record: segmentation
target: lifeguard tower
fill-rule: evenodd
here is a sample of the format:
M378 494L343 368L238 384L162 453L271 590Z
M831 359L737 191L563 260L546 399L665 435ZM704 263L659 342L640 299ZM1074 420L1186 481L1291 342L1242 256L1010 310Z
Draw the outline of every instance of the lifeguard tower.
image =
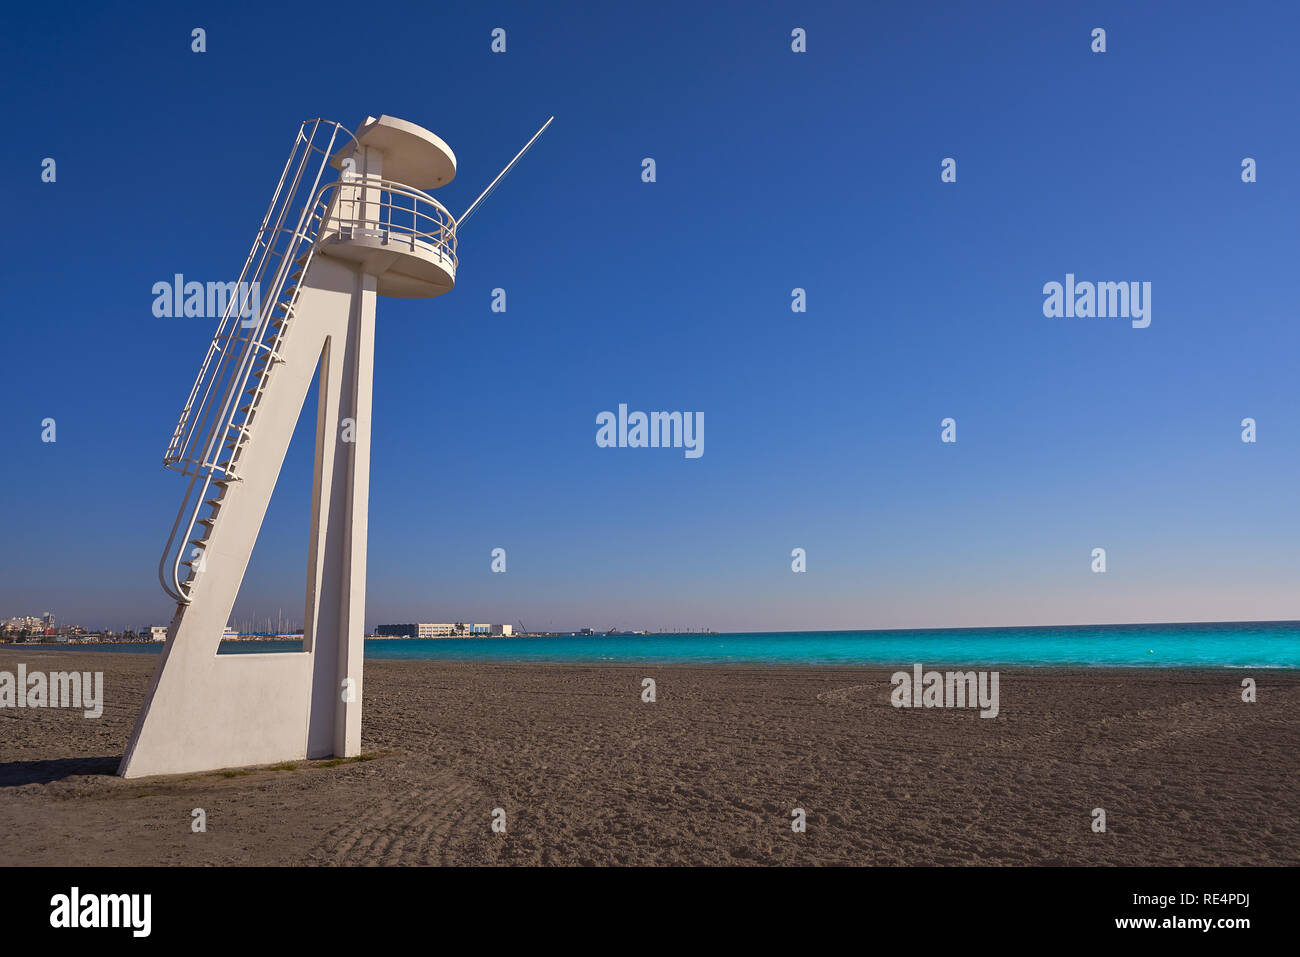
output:
M159 566L160 582L177 604L162 655L119 769L125 778L360 753L371 408L376 297L429 298L451 291L455 283L457 230L551 122L543 126L458 220L427 192L450 183L457 169L453 150L434 133L399 118L369 117L355 135L336 123L312 119L301 126L253 245L165 452L164 465L188 477L188 486ZM313 380L319 378L316 443L303 650L299 653L217 654L287 450Z

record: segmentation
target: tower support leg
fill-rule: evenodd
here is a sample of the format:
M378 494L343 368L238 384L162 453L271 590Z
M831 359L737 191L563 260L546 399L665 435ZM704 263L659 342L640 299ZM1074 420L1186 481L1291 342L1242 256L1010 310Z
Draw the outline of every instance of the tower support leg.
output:
M317 453L307 617L314 654L311 722L308 735L308 757L359 755L360 739L368 517L368 493L376 297L376 277L359 273L345 340L337 358L331 356L329 379L321 384L329 392L322 404L317 430Z
M190 602L179 607L118 773L127 777L194 772L315 757L354 756L360 752L371 400L377 280L354 264L317 255L304 275L292 324L279 351L283 360L270 373L237 468L240 480L229 486L203 548L204 570L190 587ZM303 652L296 653L217 654L292 436L318 366L319 393Z

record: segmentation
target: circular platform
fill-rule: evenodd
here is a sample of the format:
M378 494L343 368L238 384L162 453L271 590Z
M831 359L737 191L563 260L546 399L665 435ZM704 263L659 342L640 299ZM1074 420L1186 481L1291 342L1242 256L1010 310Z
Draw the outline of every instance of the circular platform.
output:
M382 114L378 119L370 117L356 133L356 139L363 146L374 147L383 153L382 174L384 179L402 183L423 190L433 189L445 185L453 179L456 173L456 158L450 147L434 133L410 122ZM329 163L336 168L341 168L342 160L352 155L356 148L350 144L334 154Z
M364 271L376 275L378 295L396 298L431 298L450 291L454 287L456 265L439 246L394 231L364 230L358 229L323 237L318 248L323 254L361 264Z

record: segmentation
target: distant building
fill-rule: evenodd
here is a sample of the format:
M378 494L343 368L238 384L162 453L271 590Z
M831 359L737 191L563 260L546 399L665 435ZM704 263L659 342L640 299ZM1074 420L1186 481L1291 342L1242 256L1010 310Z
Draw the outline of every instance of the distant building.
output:
M481 623L415 623L378 625L374 633L379 637L434 638L446 638L479 635L513 636L513 626Z
M4 630L9 631L40 634L44 632L46 627L44 619L33 616L17 616L4 620L3 625Z
M149 630L152 640L157 641L165 641L167 636L167 626L150 626Z

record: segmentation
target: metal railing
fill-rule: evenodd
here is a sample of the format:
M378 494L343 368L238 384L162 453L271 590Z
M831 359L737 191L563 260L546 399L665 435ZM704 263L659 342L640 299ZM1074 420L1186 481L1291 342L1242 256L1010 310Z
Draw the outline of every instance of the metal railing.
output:
M313 220L320 224L318 242L336 238L342 241L374 240L382 244L435 256L446 262L453 273L457 265L455 217L439 202L421 190L381 178L356 175L349 179L330 184L322 189Z
M230 297L163 457L164 465L191 478L159 564L159 579L165 591L178 602L189 602L189 587L198 576L206 535L194 538L196 526L214 521L200 518L204 505L220 504L206 498L214 483L221 487L238 480L238 462L250 432L249 426L272 365L279 360L278 349L291 322L299 288L288 280L296 266L305 273L315 248L320 217L313 215L329 159L348 140L359 146L351 132L338 123L319 119L304 121L296 135L291 151L236 285L237 294ZM253 314L250 298L253 289L260 290L258 311ZM185 561L187 545L196 545L196 561ZM191 565L190 578L181 581L182 566ZM266 364L255 370L259 358ZM239 402L247 394L247 404Z
M240 480L239 463L250 437L257 408L294 317L300 286L291 276L304 277L318 246L329 240L395 247L438 259L455 275L457 220L439 202L421 190L380 178L346 172L341 180L321 185L331 157L348 142L361 147L352 133L338 123L317 119L303 122L230 299L163 455L164 465L191 478L159 564L159 579L165 591L178 602L188 603L192 585L200 573L206 543L229 485ZM258 309L252 309L250 293L259 290ZM218 498L208 498L213 486L221 490ZM182 568L189 565L189 577L182 580ZM203 518L205 506L213 510Z

